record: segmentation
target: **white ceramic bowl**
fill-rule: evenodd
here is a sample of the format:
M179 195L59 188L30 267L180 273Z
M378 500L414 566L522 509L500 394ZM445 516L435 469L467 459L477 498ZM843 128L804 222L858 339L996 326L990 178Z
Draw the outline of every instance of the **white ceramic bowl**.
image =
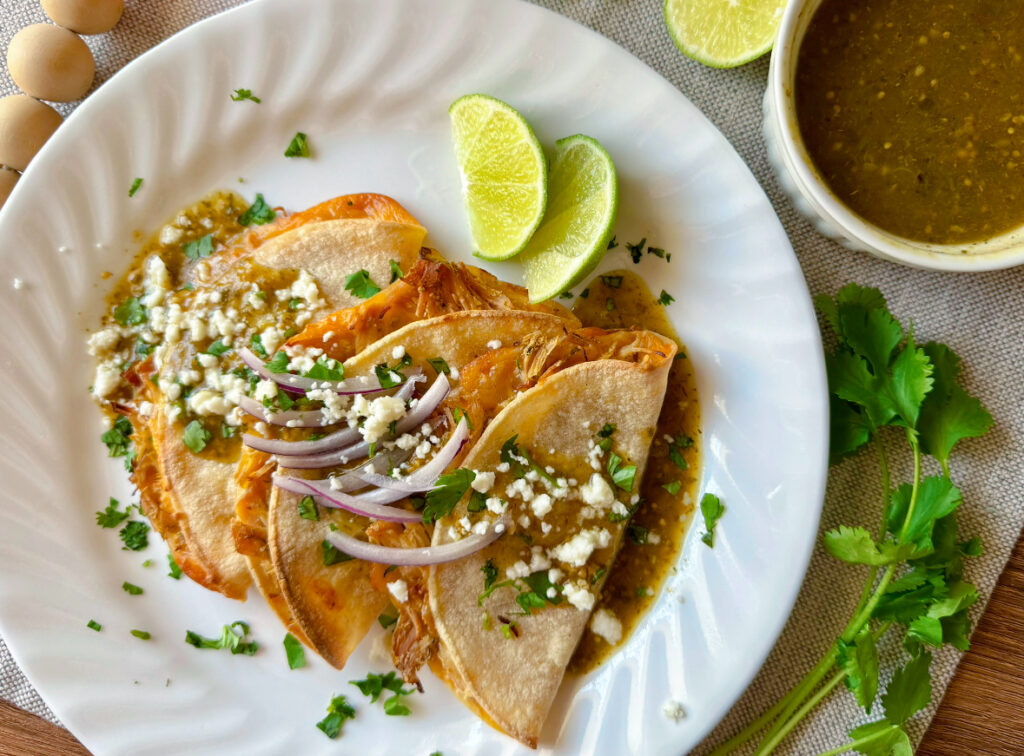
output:
M835 196L815 167L804 145L798 128L795 107L794 84L799 48L811 19L823 0L792 0L786 7L772 58L764 104L764 132L770 161L777 172L781 185L797 209L813 222L819 231L850 249L865 251L882 258L915 267L949 271L984 271L1024 264L1024 226L987 241L958 245L940 245L910 240L889 233L860 217Z

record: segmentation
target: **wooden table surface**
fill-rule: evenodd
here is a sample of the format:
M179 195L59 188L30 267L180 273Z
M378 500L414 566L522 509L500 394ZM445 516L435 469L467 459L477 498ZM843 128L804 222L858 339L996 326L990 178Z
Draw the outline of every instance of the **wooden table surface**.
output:
M972 638L972 648L965 656L926 737L917 752L918 756L1021 756L1024 752L1024 538L1023 534ZM89 753L70 733L0 700L0 756L84 756Z

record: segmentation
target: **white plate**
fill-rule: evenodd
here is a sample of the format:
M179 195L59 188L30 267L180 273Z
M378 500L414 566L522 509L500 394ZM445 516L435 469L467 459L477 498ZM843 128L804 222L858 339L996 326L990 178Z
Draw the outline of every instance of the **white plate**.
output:
M804 282L789 243L760 187L725 140L677 90L612 43L545 10L511 1L286 0L253 3L195 26L138 59L86 101L39 155L0 216L1 353L0 629L18 662L62 721L95 753L383 753L506 754L526 751L470 714L432 677L409 719L388 719L347 683L371 669L366 642L341 674L317 659L301 672L286 668L280 625L255 594L244 605L167 577L159 538L142 554L120 550L117 535L93 524L109 495L130 498L120 460L108 460L98 438L101 418L85 393L92 376L82 337L101 315L104 271L122 271L137 244L135 231L151 231L179 207L213 188L228 187L297 209L348 191L376 191L394 195L429 227L433 244L455 259L467 259L468 240L449 137L447 106L462 93L485 91L520 107L545 144L580 131L598 138L615 158L621 181L620 242L645 237L673 253L671 264L650 256L638 267L656 292L663 287L677 299L670 311L698 372L705 435L702 486L720 494L727 507L712 551L698 540L703 526L692 528L671 586L622 650L596 673L564 684L541 743L543 753L677 754L694 746L722 716L760 667L791 609L815 538L826 469L826 391L819 335ZM264 649L252 658L194 649L182 642L186 628L210 635L234 619L248 619ZM333 693L347 693L360 711L336 744L313 728ZM308 132L314 159L286 160L282 151L296 131ZM682 702L687 717L676 724L661 713L668 700ZM263 103L231 102L229 93L250 87ZM603 265L631 265L622 245ZM492 270L518 281L520 268L508 263ZM122 592L125 579L145 587L140 598ZM149 643L130 637L131 627L153 632ZM126 193L137 175L146 182L133 200ZM105 626L99 634L85 628L91 617Z

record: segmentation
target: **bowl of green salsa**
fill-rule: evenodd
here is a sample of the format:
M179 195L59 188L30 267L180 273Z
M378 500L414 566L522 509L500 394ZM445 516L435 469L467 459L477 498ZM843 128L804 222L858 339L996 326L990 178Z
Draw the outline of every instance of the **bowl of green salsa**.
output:
M825 233L848 246L908 265L943 270L990 270L1024 263L1024 4L1018 0L796 0L787 6L771 63L765 106L765 134L771 160L793 203Z

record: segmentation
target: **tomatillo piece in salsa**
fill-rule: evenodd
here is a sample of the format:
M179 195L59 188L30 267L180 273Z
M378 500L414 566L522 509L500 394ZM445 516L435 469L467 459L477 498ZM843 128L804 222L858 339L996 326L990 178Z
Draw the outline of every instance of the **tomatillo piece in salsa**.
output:
M1024 4L1017 0L824 0L812 19L799 51L795 83L795 100L800 133L817 170L839 199L868 221L893 234L927 243L954 244L988 240L1024 224L1024 24Z

